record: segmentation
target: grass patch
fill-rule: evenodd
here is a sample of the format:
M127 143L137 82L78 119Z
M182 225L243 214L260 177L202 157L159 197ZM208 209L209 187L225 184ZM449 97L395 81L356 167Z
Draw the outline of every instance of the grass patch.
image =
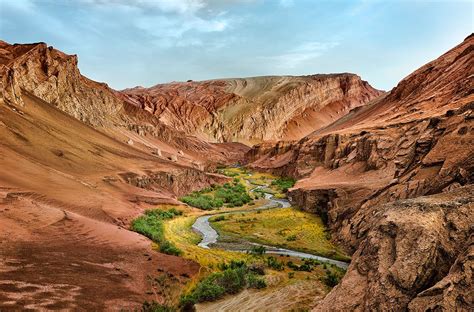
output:
M272 186L276 186L279 191L285 193L287 192L289 188L293 187L296 182L297 181L293 178L289 177L282 177L274 180L271 183Z
M182 257L198 262L203 267L212 270L216 268L218 264L224 261L229 262L233 260L246 260L251 256L244 253L233 252L217 249L205 249L197 246L201 239L200 235L192 230L192 225L195 221L196 217L190 216L184 216L177 218L167 220L164 225L165 236L176 246L182 251Z
M178 311L173 307L172 307L165 305L159 303L155 301L150 301L152 302L145 301L142 306L141 312L173 312Z
M225 220L214 222L211 218L212 226L221 234L232 236L239 236L253 242L297 250L338 260L347 261L351 259L328 240L324 225L322 221L317 215L297 210L293 208L283 208L253 212L248 212L244 214L235 214L227 216Z
M227 294L236 294L245 288L254 288L258 289L265 288L267 285L264 279L256 275L247 265L244 261L231 261L230 264L222 264L218 266L222 271L212 273L203 279L186 295L181 298L181 306L183 310L192 308L195 303L218 300Z
M166 220L172 219L173 217L182 215L182 212L172 208L168 210L154 209L145 211L144 215L141 216L132 221L131 228L132 230L141 234L149 238L154 242L158 244L161 252L172 255L180 255L182 251L169 241L165 239L163 221Z
M235 178L231 183L226 183L221 186L215 186L198 191L192 192L191 194L181 197L179 200L191 206L205 210L209 210L223 207L224 205L227 207L239 207L252 202L252 199L248 193L247 188L241 183L239 178Z

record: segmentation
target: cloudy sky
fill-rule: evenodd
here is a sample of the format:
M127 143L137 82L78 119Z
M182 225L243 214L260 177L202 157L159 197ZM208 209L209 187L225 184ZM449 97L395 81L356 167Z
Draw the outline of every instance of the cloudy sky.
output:
M217 78L271 75L302 75L318 73L347 72L357 73L377 88L388 90L412 71L458 44L473 31L473 1L448 0L444 1L380 1L362 0L356 1L274 0L0 0L0 39L12 43L45 42L67 53L78 55L81 72L92 79L106 82L114 88L121 89L138 85L147 86L170 81L201 80Z

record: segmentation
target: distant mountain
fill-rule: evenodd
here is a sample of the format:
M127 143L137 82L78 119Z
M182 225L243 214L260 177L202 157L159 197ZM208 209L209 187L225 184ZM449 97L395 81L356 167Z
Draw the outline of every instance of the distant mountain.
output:
M191 81L187 82L162 84L149 88L140 87L123 90L129 102L148 111L165 124L188 134L195 135L205 140L221 142L242 142L249 145L263 141L285 139L298 139L332 122L348 113L351 109L361 106L383 93L373 88L356 74L339 74L300 76L276 76L214 80L198 82Z

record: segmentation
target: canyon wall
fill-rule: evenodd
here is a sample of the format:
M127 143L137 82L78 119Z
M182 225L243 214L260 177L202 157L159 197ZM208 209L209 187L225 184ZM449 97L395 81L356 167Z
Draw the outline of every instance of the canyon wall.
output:
M353 260L344 279L316 309L326 311L336 308L342 310L407 309L419 310L428 307L449 309L455 306L465 310L473 301L467 291L472 280L470 253L472 248L472 184L474 180L474 87L472 66L474 37L470 35L465 41L439 58L420 68L402 81L389 93L348 114L332 124L318 130L298 141L256 144L247 154L249 165L254 168L296 177L300 179L289 194L291 201L299 207L320 214L330 227L333 239L343 244L349 252L354 252Z

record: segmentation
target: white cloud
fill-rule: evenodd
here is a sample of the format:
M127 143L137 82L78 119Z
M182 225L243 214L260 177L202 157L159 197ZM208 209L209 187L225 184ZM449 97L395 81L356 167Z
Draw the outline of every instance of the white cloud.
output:
M328 50L338 45L340 43L336 41L323 42L313 41L303 43L296 47L286 52L279 55L273 56L264 57L265 59L274 63L277 67L289 69L294 68L310 60L318 57Z
M189 14L193 14L206 6L206 3L202 0L82 0L83 3L90 4L106 6L117 5L125 6L138 9L145 10L156 10L168 13Z
M201 33L221 32L227 29L231 21L227 16L227 12L223 10L214 11L204 10L213 4L207 0L146 0L81 0L85 5L92 6L103 12L120 12L120 15L127 15L127 20L132 26L137 28L141 33L150 38L150 42L158 46L166 48L176 46L181 47L202 45L202 42L196 38L196 32Z

